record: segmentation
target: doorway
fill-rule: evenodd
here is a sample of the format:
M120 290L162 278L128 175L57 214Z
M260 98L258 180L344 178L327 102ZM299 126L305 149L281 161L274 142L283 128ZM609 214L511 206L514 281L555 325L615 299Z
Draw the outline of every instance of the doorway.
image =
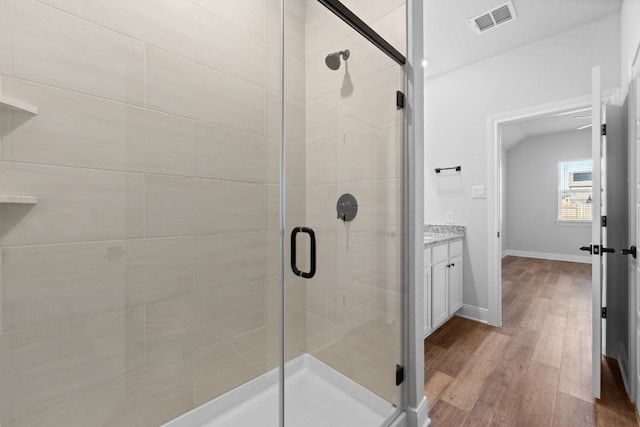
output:
M579 97L532 107L522 110L495 115L488 118L488 174L488 186L487 191L488 199L489 236L497 236L488 240L489 279L488 284L488 323L495 326L502 326L502 258L504 249L502 236L504 228L503 223L503 209L505 198L502 193L503 187L503 176L505 157L505 148L503 142L503 132L506 126L546 117L558 117L563 114L574 113L579 114L589 108L591 104L590 94ZM618 95L616 91L607 91L603 94L608 103L617 100Z

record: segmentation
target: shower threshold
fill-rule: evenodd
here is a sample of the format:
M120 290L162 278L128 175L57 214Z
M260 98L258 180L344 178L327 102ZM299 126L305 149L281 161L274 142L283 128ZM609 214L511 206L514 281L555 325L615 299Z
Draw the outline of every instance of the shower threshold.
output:
M364 427L381 426L396 411L392 405L363 387L308 354L304 354L287 363L285 369L285 426L290 427ZM163 427L256 427L278 427L278 369L276 368L203 405L164 425Z

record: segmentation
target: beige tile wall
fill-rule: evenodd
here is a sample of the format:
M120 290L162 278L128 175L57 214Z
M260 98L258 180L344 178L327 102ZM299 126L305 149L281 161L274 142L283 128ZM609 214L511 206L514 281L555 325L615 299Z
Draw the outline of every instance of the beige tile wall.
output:
M317 276L307 282L306 304L307 328L307 351L390 402L400 404L400 390L395 385L395 364L402 363L401 212L402 201L403 115L395 106L396 90L403 90L403 69L314 1L307 1L306 27L306 80L314 83L306 85L306 168L307 224L317 230L319 266ZM344 2L400 50L404 51L404 1L372 2L354 0ZM355 219L347 224L338 220L335 209L337 198L344 193L351 193L358 199L359 210ZM327 53L350 49L350 57L338 71L332 71L323 63Z
M38 205L0 205L0 426L157 426L275 367L278 361L279 281L278 235L280 108L280 2L276 0L1 0L0 5L0 74L2 94L36 105L39 115L0 109L0 193L38 196ZM299 1L287 10L286 107L288 227L305 223L305 3ZM303 280L286 275L287 358L303 353L306 342L306 288Z

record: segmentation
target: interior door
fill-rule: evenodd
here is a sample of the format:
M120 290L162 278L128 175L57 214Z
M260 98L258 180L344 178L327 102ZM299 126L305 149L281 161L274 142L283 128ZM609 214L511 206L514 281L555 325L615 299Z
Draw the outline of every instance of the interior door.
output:
M602 152L602 134L601 130L602 118L602 102L600 72L600 67L593 67L592 72L592 149L593 171L592 177L593 187L592 206L593 212L591 248L592 256L592 387L594 397L600 398L601 380L602 329L601 315L602 299L604 260L600 250L603 245L601 219L602 212Z
M616 254L605 254L606 269L605 282L606 297L603 306L607 307L606 328L603 332L606 344L605 354L617 360L623 373L629 372L628 359L629 341L628 336L629 312L628 308L629 294L629 259L632 252L629 248L628 203L628 148L627 115L628 102L621 105L607 104L604 108L606 120L606 135L604 139L604 155L607 167L603 170L605 187L612 190L605 193L606 219L606 246L616 249Z
M632 348L631 356L632 364L632 371L634 378L634 392L637 405L640 392L640 263L636 259L632 264L634 265L636 278L630 301L632 315L635 317L635 329L631 332L636 336L631 339L630 343L635 343L635 349ZM630 117L630 125L629 129L632 135L632 144L635 144L635 149L636 175L634 192L636 195L640 193L640 79L637 68L635 71L635 77L631 85L629 93L631 94L629 107L631 112ZM632 244L637 245L640 240L640 198L636 197L634 210L635 214L635 235ZM629 249L635 249L635 245L633 247Z

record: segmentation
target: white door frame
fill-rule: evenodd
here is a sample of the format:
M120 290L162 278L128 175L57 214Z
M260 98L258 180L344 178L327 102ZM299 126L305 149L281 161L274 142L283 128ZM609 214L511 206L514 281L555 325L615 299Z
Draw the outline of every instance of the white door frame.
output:
M488 211L488 252L488 324L495 326L502 326L502 278L501 273L502 243L499 234L501 230L500 216L501 214L500 173L502 158L502 126L526 120L580 108L591 107L591 94L527 108L520 110L489 116L487 122L488 165L487 188L486 194ZM619 97L619 90L610 90L603 93L604 98L612 102L616 101Z

